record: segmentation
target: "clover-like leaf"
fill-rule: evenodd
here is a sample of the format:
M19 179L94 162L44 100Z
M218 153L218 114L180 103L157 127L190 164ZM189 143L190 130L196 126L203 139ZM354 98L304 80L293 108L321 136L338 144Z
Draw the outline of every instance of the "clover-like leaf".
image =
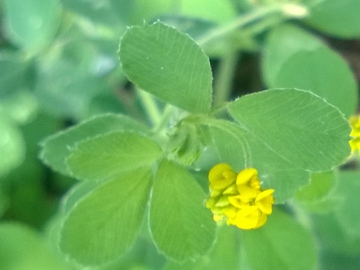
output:
M145 136L132 132L114 132L88 139L80 142L76 146L72 151L66 162L72 175L80 179L93 181L110 179L119 175L124 172L130 171L142 167L151 167L157 159L161 156L162 152L161 148L151 139Z
M177 261L183 261L205 255L213 244L215 235L215 223L212 219L211 214L204 206L205 194L194 178L183 168L173 162L167 161L163 161L160 166L156 175L153 188L150 205L150 227L155 243L160 251L165 255L170 258Z
M167 102L194 113L204 113L210 110L212 95L212 77L210 64L208 58L197 44L187 35L181 33L176 29L158 22L150 25L132 27L128 29L122 38L119 51L121 64L125 73L132 82L144 90Z

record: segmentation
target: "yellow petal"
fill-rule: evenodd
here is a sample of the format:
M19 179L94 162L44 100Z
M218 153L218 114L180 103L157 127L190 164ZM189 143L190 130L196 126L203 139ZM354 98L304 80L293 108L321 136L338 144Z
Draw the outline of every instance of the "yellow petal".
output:
M357 137L357 138L350 140L349 143L351 148L351 152L354 153L357 149L360 153L360 137Z
M258 189L260 189L260 182L258 178L256 177L252 177L249 182L248 185L253 188Z
M259 194L256 199L255 202L256 206L264 213L269 215L270 214L272 213L272 206L274 203L274 199L272 193L273 195L274 191L273 189L267 189Z
M220 190L211 190L210 196L213 197L217 197L221 195L222 195L222 191Z
M229 200L230 204L237 208L241 208L249 206L249 202L247 201L243 201L242 197L241 195L238 195L234 196L229 196L228 198L228 202Z
M257 178L258 173L256 169L252 168L248 168L243 170L237 175L236 182L236 184L239 185L247 184L253 177Z
M249 185L238 185L237 188L239 193L242 197L243 200L247 202L252 201L257 197L261 190L253 188L248 186Z
M267 215L265 213L261 213L261 215L259 216L257 224L255 225L254 229L257 228L261 227L262 226L266 223L267 219Z
M236 173L235 173L230 165L223 163L219 163L214 166L209 172L208 178L210 183L211 188L215 190L221 190L226 188L231 185L235 181L236 177Z
M226 195L234 195L238 193L237 186L234 184L233 184L223 191L223 194Z
M223 208L222 211L224 215L231 219L236 217L236 216L238 209L235 207L230 205L228 206Z
M249 206L238 211L235 220L235 224L238 228L242 229L246 229L246 230L255 228L258 223L261 213L256 206Z
M349 118L350 125L352 129L350 136L355 137L359 137L360 135L360 115L354 115Z
M261 200L269 196L270 195L271 195L276 191L273 189L267 189L258 194L257 199L256 197L256 201Z

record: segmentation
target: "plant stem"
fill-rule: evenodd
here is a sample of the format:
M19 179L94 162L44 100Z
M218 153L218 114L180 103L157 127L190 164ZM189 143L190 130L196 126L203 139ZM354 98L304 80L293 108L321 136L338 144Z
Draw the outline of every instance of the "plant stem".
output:
M214 29L198 39L197 42L200 46L203 46L215 39L217 39L226 35L250 23L260 19L270 14L282 12L282 8L280 6L276 5L277 6L272 6L256 8L254 11L244 15L237 18L233 21L229 23Z
M154 132L155 134L160 133L166 129L168 123L170 118L174 116L176 113L176 107L172 106L174 105L167 104L164 109L160 120L154 128Z
M137 90L139 91L137 91L140 98L143 106L147 113L151 121L153 126L158 126L161 121L161 113L157 105L154 97L150 94L140 89Z
M229 100L232 85L231 85L234 74L234 70L235 70L238 59L237 58L238 52L232 48L227 51L226 55L222 58L218 69L216 79L214 82L214 106L217 106Z
M215 28L204 35L197 40L197 42L201 47L212 41L218 39L231 33L238 29L270 15L278 14L288 18L302 18L308 15L307 9L304 6L292 4L278 4L276 5L272 5L260 7L255 8L253 11L241 16L240 16L233 21L227 24Z

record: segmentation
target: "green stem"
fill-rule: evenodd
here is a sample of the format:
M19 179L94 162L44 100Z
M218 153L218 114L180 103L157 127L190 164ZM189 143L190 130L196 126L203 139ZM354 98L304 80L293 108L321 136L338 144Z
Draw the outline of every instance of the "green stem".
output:
M229 100L232 87L232 81L237 62L238 61L237 57L238 53L235 49L230 49L227 53L221 60L217 73L216 79L214 82L214 106L220 105Z
M138 94L141 100L142 104L148 115L153 125L154 126L158 126L161 121L161 113L157 105L154 97L148 93L140 89L138 89Z
M249 35L253 37L254 37L268 29L278 24L284 20L284 17L280 16L276 16L276 14L273 14L268 16L262 20L256 22L248 27L244 28L244 31L245 35Z
M177 108L169 104L167 104L164 109L160 120L157 125L157 126L154 127L154 132L155 134L160 133L165 130L170 118L176 114L176 112Z
M215 39L220 38L250 23L260 19L270 14L282 12L280 6L276 5L276 6L263 7L257 8L254 11L244 15L237 18L233 21L229 23L214 29L198 39L197 43L201 46L205 45Z
M274 5L270 5L255 8L253 11L241 16L237 18L233 21L229 23L216 28L199 38L197 42L201 47L212 41L223 37L231 33L240 28L242 28L261 19L270 15L278 14L283 16L286 18L302 18L308 15L307 9L303 6L294 4L278 4Z

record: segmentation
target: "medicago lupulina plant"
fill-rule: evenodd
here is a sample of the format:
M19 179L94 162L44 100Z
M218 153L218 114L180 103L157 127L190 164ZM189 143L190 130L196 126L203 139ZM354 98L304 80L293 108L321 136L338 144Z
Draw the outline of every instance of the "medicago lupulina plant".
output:
M150 127L128 116L113 114L99 115L50 137L43 142L41 159L55 170L82 180L66 197L59 220L58 228L60 250L79 264L93 266L116 261L142 237L148 246L155 245L158 251L168 259L166 269L201 269L207 265L218 266L226 263L231 265L241 259L256 269L264 269L271 262L275 265L284 265L290 269L312 269L317 261L315 240L307 226L309 221L306 211L313 209L331 208L334 202L325 196L331 191L335 169L350 157L352 149L358 148L358 120L351 119L354 127L352 134L348 119L356 106L350 107L332 96L326 100L304 86L305 90L287 87L291 66L271 65L272 57L284 57L278 47L287 35L308 39L314 50L293 53L292 58L302 54L330 54L324 44L294 25L282 25L274 29L269 38L264 63L265 74L270 85L283 84L282 88L274 88L242 96L231 101L213 102L212 73L209 58L192 38L170 26L157 22L128 28L121 40L119 51L121 65L128 78L136 87L143 105L149 116ZM331 58L347 71L348 67L337 58ZM298 247L296 253L288 249L289 245ZM299 255L308 260L298 260ZM350 148L350 132L353 137Z

